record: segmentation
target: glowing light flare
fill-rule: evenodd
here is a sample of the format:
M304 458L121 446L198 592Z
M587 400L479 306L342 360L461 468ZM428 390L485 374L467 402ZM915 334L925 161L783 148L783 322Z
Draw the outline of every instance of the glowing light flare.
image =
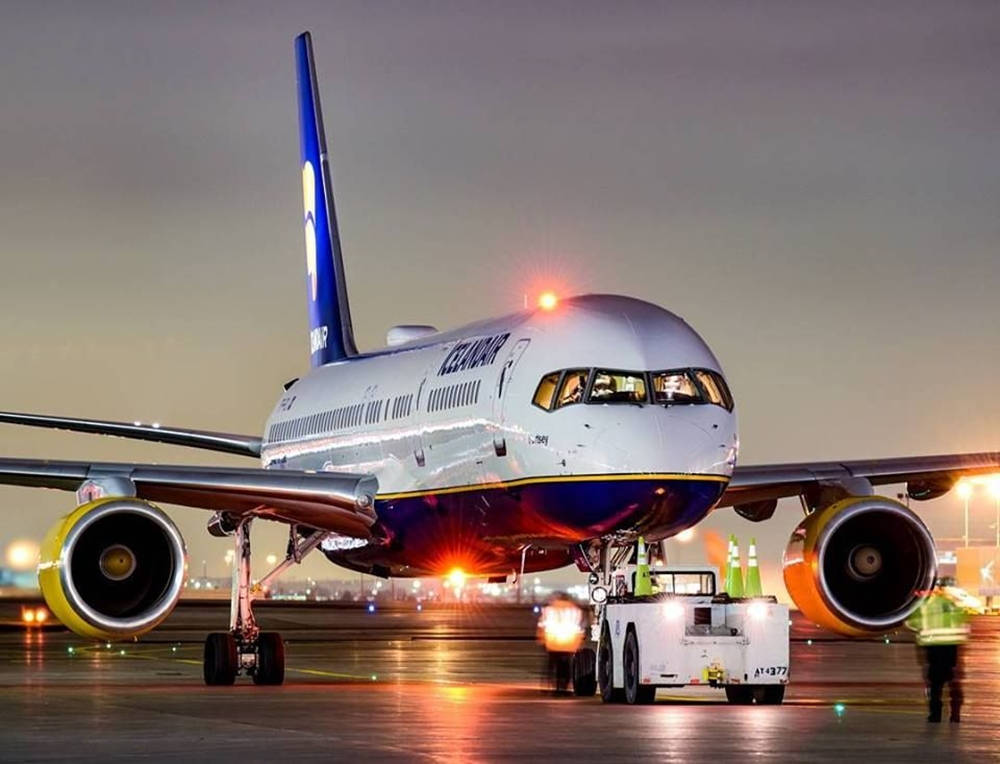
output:
M543 632L545 646L547 650L557 652L575 652L582 641L584 631L581 610L574 606L562 606L554 604L544 608L539 624Z
M973 491L973 487L971 483L965 480L962 480L957 483L956 489L958 496L963 499L968 499L971 495Z
M457 591L461 590L464 586L467 578L466 573L460 568L454 568L448 573L446 581L451 587Z
M994 476L989 480L988 487L989 491L992 497L1000 501L1000 476Z
M38 562L39 550L38 544L33 541L27 540L18 540L11 543L7 548L5 557L8 566L15 570L22 571L29 570L35 566Z
M543 291L538 298L538 304L540 308L546 311L554 310L558 304L558 297L553 291Z
M748 606L747 611L750 618L758 621L766 618L768 610L766 603L758 601L753 601Z
M674 538L681 543L689 543L695 538L696 532L695 528L691 527L684 530L677 534Z
M678 621L683 619L685 615L685 609L683 604L676 600L669 600L664 603L663 610L665 617L671 621Z

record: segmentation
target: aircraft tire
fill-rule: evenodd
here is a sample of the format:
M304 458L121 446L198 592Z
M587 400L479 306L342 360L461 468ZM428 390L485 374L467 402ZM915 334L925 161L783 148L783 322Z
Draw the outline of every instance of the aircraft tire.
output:
M258 685L281 685L284 679L285 663L285 652L284 643L280 635L275 632L263 632L258 635L257 652L257 663L253 678L254 683Z
M233 635L227 632L221 633L212 633L207 636L205 643L203 663L203 671L205 684L211 686L221 686L234 684L238 666L238 662L236 643Z

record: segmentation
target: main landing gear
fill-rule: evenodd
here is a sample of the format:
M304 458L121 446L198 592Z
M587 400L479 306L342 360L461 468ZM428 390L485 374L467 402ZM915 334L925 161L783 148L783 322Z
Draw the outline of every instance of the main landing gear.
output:
M232 585L230 631L209 634L205 642L203 666L205 684L210 685L232 685L239 674L249 675L256 685L279 685L283 683L285 671L285 647L281 636L275 632L261 632L257 627L252 608L253 596L288 567L301 561L306 554L317 547L325 534L317 531L300 539L297 527L291 526L287 558L254 586L251 580L251 556L250 527L252 518L237 520L234 531L235 551Z

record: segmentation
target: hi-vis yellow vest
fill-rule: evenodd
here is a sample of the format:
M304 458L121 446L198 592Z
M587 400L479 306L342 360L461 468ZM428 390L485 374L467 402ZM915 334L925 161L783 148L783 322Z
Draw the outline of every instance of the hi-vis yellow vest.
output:
M917 643L922 646L941 645L956 645L965 643L968 637L969 629L965 612L944 595L936 593L931 595L907 621L907 626L917 632Z

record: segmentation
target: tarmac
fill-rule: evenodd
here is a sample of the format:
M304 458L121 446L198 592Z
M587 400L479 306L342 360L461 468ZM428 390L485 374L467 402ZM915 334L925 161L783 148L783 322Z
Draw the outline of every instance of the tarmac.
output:
M363 605L263 604L257 610L262 628L280 631L288 642L286 684L279 687L257 687L242 677L234 687L204 687L200 671L204 633L226 627L227 603L182 603L164 625L138 642L108 645L79 639L59 627L26 630L19 623L20 603L0 602L0 761L273 761L277 760L452 761L735 761L1000 761L1000 618L977 617L966 656L965 705L962 724L928 724L916 648L905 634L883 641L847 641L818 632L796 620L793 629L791 680L783 706L728 706L718 690L660 690L654 706L634 707L602 704L599 698L554 697L541 682L542 655L533 638L536 617L529 606L384 607L368 614Z

